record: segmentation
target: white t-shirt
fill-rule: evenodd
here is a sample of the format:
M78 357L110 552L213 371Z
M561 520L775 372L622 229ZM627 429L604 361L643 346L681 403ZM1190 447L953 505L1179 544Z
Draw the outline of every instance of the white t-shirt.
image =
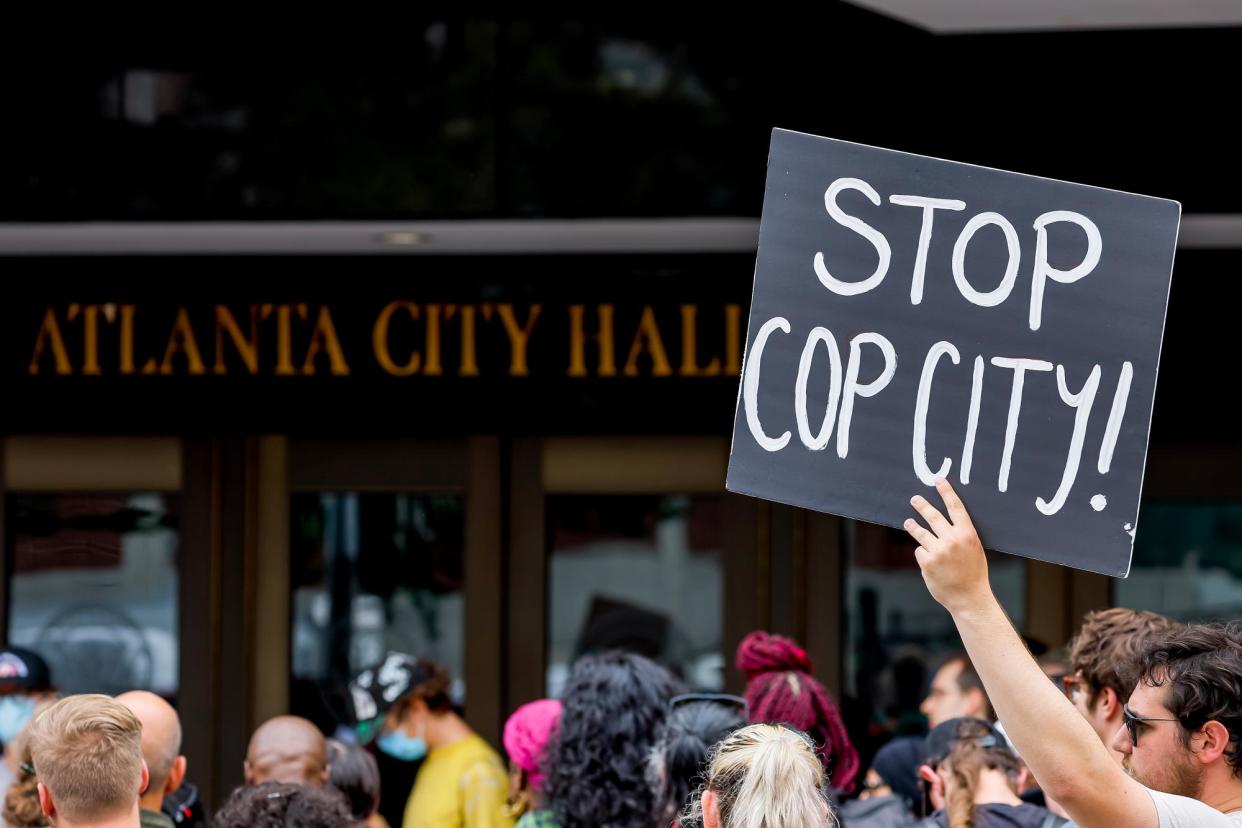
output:
M1157 810L1160 828L1239 828L1242 824L1242 810L1224 814L1197 800L1180 796L1147 789L1152 798ZM1061 828L1078 828L1076 822L1069 822Z
M1158 813L1160 828L1242 828L1242 810L1225 814L1195 799L1149 790Z

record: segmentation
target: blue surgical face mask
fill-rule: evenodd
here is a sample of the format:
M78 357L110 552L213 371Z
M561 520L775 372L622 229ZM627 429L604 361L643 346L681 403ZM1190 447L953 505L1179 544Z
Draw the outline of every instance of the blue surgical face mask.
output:
M428 750L427 743L423 737L410 737L401 729L387 731L376 740L376 747L391 757L408 762L418 761L426 756Z
M36 705L35 699L29 696L17 695L7 695L0 698L0 742L6 745L15 739L31 718Z

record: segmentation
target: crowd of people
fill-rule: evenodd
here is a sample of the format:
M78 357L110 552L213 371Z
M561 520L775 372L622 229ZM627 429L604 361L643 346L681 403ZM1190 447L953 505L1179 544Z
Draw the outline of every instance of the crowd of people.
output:
M504 758L470 728L450 700L450 678L442 666L397 652L358 675L349 687L353 723L349 741L326 737L313 723L293 715L269 719L253 732L242 765L244 781L208 820L196 793L181 745L181 722L169 702L149 692L57 697L46 665L36 653L13 647L0 654L0 729L6 728L3 819L9 828L48 826L306 826L389 826L379 809L384 800L402 803L401 828L565 828L693 825L705 828L751 828L780 824L818 825L834 814L836 798L853 787L860 763L828 690L812 676L807 654L789 639L756 631L739 647L738 664L750 677L745 697L688 691L668 669L640 655L616 651L584 655L575 663L561 699L539 699L516 708L504 726ZM384 791L377 759L418 765L412 785Z
M758 631L743 639L736 662L748 680L744 696L689 692L672 672L643 656L617 651L583 654L573 666L561 698L535 700L516 708L503 727L503 756L470 728L450 699L450 676L436 663L396 652L358 675L348 688L353 720L346 739L329 739L307 719L280 715L255 729L243 762L243 783L207 818L181 751L181 723L169 702L148 692L57 697L47 667L35 653L13 647L0 654L0 728L4 823L11 828L110 826L388 826L396 805L401 828L1010 828L1173 828L1242 826L1242 626L1177 623L1149 612L1115 608L1088 614L1070 645L1064 667L1046 671L1033 658L991 592L983 549L963 506L947 482L937 482L945 511L918 496L911 503L923 520L907 522L925 582L957 624L965 648L937 669L922 707L930 729L925 737L895 737L862 763L835 702L794 640ZM418 767L411 784L384 785L380 761Z

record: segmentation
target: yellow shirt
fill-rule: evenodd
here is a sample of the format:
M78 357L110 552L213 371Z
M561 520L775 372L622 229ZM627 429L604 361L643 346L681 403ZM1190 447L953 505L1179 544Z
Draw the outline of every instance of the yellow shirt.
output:
M508 776L500 758L480 736L473 734L465 739L431 751L420 768L410 797L406 806L402 828L513 828L513 821L504 815L508 792Z

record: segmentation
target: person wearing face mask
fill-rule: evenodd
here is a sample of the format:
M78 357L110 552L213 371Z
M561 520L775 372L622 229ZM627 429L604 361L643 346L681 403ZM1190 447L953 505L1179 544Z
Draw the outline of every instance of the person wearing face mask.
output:
M38 654L20 647L9 647L0 652L0 742L4 747L4 761L0 763L0 799L16 779L22 759L10 747L29 721L36 707L41 701L54 699L56 695L48 666Z
M349 687L361 739L373 736L375 750L404 762L422 761L401 822L402 828L512 828L513 820L507 815L508 775L499 755L465 723L455 710L450 697L450 679L443 666L399 653L389 653L383 662L360 674Z

